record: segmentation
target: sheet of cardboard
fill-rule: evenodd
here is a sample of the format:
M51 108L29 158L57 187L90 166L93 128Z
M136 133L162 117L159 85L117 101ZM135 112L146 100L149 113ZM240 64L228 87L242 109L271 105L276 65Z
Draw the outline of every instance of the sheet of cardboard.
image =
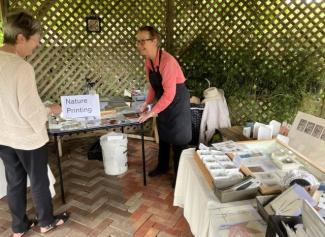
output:
M302 112L298 112L298 113L290 130L289 135L289 146L303 155L312 164L325 173L325 119L324 119L311 115Z

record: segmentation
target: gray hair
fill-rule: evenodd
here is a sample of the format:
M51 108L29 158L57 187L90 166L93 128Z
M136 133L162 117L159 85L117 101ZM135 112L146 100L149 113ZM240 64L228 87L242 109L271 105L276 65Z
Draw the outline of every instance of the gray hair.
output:
M6 16L6 20L4 23L4 43L12 44L16 44L16 40L18 35L21 34L28 40L31 36L37 33L41 33L41 26L39 22L29 13L25 11L21 10L17 11L11 12Z

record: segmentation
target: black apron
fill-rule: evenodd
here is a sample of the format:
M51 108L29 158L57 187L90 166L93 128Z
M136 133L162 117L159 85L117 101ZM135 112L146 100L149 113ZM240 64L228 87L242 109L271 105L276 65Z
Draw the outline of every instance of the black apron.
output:
M157 119L157 124L159 139L170 144L179 145L187 145L191 141L192 135L191 124L190 101L190 96L188 91L184 83L176 84L176 93L174 98L170 105L164 110L159 113ZM164 92L162 84L163 79L160 73L159 68L162 52L162 50L159 50L159 61L157 71L155 69L152 60L151 63L152 69L150 69L149 74L149 79L151 86L155 92L155 96L156 100L160 99Z

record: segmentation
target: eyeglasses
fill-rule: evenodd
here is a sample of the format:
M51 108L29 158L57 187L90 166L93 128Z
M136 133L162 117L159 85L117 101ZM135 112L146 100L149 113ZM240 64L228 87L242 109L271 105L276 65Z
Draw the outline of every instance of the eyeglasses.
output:
M149 39L138 39L136 40L136 44L144 45L146 41L150 41L154 40L151 38L147 38Z

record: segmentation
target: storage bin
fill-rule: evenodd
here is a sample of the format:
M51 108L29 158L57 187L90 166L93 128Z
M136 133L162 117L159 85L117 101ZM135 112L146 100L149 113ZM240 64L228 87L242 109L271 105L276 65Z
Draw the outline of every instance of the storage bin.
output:
M103 161L104 165L105 173L109 175L119 175L127 171L128 166L127 163L127 137L125 134L119 133L111 132L107 134L100 137L100 144L102 149L103 157Z

